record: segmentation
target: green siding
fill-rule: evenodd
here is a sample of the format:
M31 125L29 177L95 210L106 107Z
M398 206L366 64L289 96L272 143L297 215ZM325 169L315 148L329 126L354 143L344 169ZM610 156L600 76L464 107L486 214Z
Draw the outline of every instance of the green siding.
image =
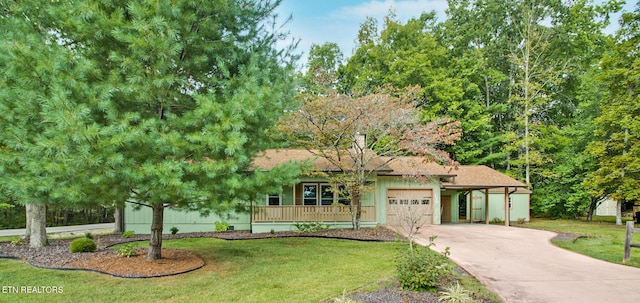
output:
M510 195L511 198L510 221L516 221L523 218L526 222L530 220L529 209L529 194L519 193L514 193ZM505 220L504 195L503 193L489 193L489 213L488 217L489 221L496 219L503 221ZM485 196L484 191L473 191L474 199L474 208L480 208L474 217L474 220L478 220L479 217L483 221L485 221ZM467 201L467 209L469 209L469 204Z
M170 228L177 227L179 232L192 232L215 231L215 221L226 222L236 230L250 230L250 219L249 214L230 214L229 218L211 214L207 217L203 217L197 212L187 212L174 209L165 209L164 216L163 233L170 233ZM136 211L131 205L126 205L125 210L125 230L132 230L138 234L150 234L150 229L152 218L152 210L146 206Z

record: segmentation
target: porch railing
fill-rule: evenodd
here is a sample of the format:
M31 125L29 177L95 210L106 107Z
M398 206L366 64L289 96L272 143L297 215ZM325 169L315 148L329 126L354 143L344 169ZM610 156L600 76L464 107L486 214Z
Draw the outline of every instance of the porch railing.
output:
M344 206L310 206L297 205L293 206L253 206L253 222L351 222L351 215L348 207ZM361 222L375 222L375 206L362 206L362 211Z

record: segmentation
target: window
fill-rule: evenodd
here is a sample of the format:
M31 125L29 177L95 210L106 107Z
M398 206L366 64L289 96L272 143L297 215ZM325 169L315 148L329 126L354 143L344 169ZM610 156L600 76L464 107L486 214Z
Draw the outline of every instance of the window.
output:
M421 202L421 204L426 205L428 205L430 202L430 200L425 198L426 199L422 199Z
M398 200L395 198L391 198L390 196L389 200L389 204L392 205L396 205L398 204Z
M334 200L334 193L331 187L331 185L327 184L321 184L320 187L321 191L320 196L321 194L321 205L332 205Z
M401 205L408 205L408 201L410 200L407 199L401 199L400 202Z
M412 199L411 202L412 205L417 205L419 204L419 200L417 199Z
M280 206L281 204L281 196L278 194L270 194L266 196L267 205L270 206Z
M338 203L345 205L349 205L350 203L350 201L349 194L345 185L339 185L338 188Z
M303 205L317 205L318 197L318 185L316 184L304 184L303 187Z

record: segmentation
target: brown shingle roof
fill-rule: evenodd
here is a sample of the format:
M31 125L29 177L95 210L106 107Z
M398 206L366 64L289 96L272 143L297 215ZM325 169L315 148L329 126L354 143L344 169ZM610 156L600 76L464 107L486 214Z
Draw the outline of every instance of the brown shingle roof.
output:
M421 157L399 157L392 160L388 157L380 157L369 163L369 169L376 169L379 175L396 176L418 175L443 177L447 180L441 184L443 188L454 188L475 189L509 187L526 188L526 185L502 173L483 165L473 166L466 166L462 165L455 167L439 165L435 163L426 161ZM308 150L292 149L271 149L264 152L254 159L252 168L267 170L289 161L302 161L311 160L311 164L319 170L327 172L337 172L339 168L326 159L318 156Z
M449 181L442 184L443 188L467 188L471 189L478 188L515 187L528 187L523 183L518 181L502 173L483 165L469 166L460 165L455 172L457 176Z
M318 156L314 153L306 150L294 149L271 149L265 151L254 159L252 166L254 168L267 170L289 161L297 161L302 162L307 160L311 160L311 164L318 170L328 172L334 172L341 171L339 167L325 158ZM391 170L390 169L381 157L377 157L366 162L367 169L383 172ZM346 155L341 162L344 163L344 167L353 167L353 161Z
M424 176L441 176L445 177L450 176L455 176L456 173L453 167L443 166L433 162L427 161L422 157L414 157L407 156L403 157L398 157L392 160L388 164L390 171L382 173L379 175L396 176L403 176L410 175L415 176L419 175ZM385 161L389 161L391 159L384 156Z

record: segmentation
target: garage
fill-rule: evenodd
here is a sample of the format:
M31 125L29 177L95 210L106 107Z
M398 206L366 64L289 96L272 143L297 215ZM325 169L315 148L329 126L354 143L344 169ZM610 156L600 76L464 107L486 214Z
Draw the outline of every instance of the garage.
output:
M387 223L391 225L399 225L405 222L418 222L422 224L433 224L433 191L430 189L387 189Z

